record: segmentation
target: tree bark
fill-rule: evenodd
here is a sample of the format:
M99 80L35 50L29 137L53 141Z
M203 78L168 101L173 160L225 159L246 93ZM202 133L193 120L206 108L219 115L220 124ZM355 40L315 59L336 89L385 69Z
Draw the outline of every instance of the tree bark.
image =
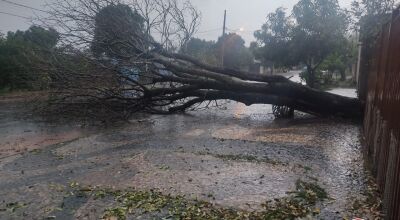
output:
M346 81L346 70L344 69L345 70L340 70L340 78L341 76L340 80L342 81Z
M310 88L315 88L315 81L316 79L315 74L315 70L311 65L307 65L307 74L308 74L306 78L306 82L307 86L312 87Z
M170 54L164 53L163 55L167 57L184 60L192 64L189 68L162 59L158 59L159 62L166 66L169 70L187 73L191 75L206 76L215 80L207 82L204 84L203 90L197 90L193 92L186 92L185 95L200 98L197 101L228 99L241 102L247 105L258 104L265 104L284 105L300 111L320 116L335 116L349 118L361 118L363 114L363 109L361 104L358 99L345 97L318 90L293 82L282 76L276 75L270 76L245 72L236 70L232 70L210 66L196 61L189 57L177 54ZM208 91L204 89L212 89L212 91Z
M271 76L246 72L207 65L185 55L169 53L163 50L143 54L143 67L140 71L138 79L134 79L118 71L119 65L112 68L108 67L101 71L97 65L95 71L78 75L74 75L76 71L71 71L69 75L64 71L59 86L53 94L57 95L56 103L70 104L79 103L99 109L99 104L113 112L133 113L137 111L155 113L171 113L184 111L202 102L222 100L231 100L243 103L247 105L258 104L271 104L281 106L287 106L293 109L318 116L329 117L337 117L361 119L363 114L362 106L358 99L345 97L317 90L291 81L283 76L275 75ZM143 78L149 80L139 80Z

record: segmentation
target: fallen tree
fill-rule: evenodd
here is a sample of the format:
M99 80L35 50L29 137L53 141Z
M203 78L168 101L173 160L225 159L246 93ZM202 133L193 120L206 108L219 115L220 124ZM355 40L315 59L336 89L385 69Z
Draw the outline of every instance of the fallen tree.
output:
M58 0L58 5L53 10L50 20L62 25L68 32L64 39L65 45L56 51L51 62L45 61L46 71L51 73L53 85L52 86L50 103L55 106L62 106L58 109L96 114L100 112L108 114L114 113L128 117L133 113L142 112L165 114L180 112L217 102L219 100L233 100L247 105L258 104L270 104L289 107L304 112L319 116L333 116L349 118L362 118L362 106L358 99L345 97L313 89L291 81L283 76L268 76L208 65L186 55L172 52L168 45L171 45L171 40L168 36L169 32L163 25L161 36L168 40L158 43L151 36L149 26L138 24L136 18L145 18L145 14L137 15L140 5L133 5L134 12L117 1L99 1L94 5L93 1L83 0L76 0L77 4L71 4L64 0ZM171 6L169 27L172 21L176 23L177 30L182 31L180 45L184 45L194 32L194 17L188 22L183 19L175 19L189 8L191 16L197 16L187 4L181 9L175 0L168 0ZM168 16L163 8L164 19ZM152 4L147 1L141 4ZM179 33L174 29L174 34Z
M345 97L313 89L291 81L283 76L268 76L210 66L196 61L189 57L178 54L171 54L160 50L147 53L145 61L135 65L134 71L129 73L121 71L119 65L105 66L98 67L97 61L88 60L93 66L85 70L76 70L72 68L58 73L54 81L58 84L53 87L53 104L62 105L70 105L79 104L87 108L97 108L106 109L120 113L124 112L129 115L136 112L145 112L163 114L186 111L201 103L229 99L249 105L256 104L270 104L290 107L296 110L320 116L335 116L349 118L360 118L362 114L362 107L358 99ZM86 59L84 56L78 59Z

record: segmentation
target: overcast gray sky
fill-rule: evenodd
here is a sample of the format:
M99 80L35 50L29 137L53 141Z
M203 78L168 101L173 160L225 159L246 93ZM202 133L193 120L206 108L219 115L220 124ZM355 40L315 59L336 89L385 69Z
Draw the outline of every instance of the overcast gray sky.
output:
M254 39L253 36L253 32L259 29L264 22L267 14L274 11L277 7L282 7L286 8L290 11L293 6L299 0L189 0L202 12L202 22L197 37L209 40L216 40L222 33L223 15L225 8L227 11L227 27L231 30L237 30L242 29L242 31L238 33L245 39L247 44ZM38 12L33 11L33 10L12 5L1 0L0 1L0 31L5 34L8 31L14 31L18 29L27 29L30 24L26 19L9 15L3 14L1 12L10 13L24 17L29 17ZM43 8L44 0L7 0L10 1L26 5L39 9ZM339 0L342 7L349 7L351 0Z

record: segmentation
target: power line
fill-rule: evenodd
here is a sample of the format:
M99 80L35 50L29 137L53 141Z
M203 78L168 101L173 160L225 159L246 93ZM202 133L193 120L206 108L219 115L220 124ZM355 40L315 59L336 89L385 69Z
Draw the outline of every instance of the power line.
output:
M198 32L197 33L197 34L206 33L213 32L221 30L221 28L215 28L217 29L212 29L204 31Z
M242 34L254 34L255 31L245 30L241 30L240 28L236 29L227 28L227 30L231 31L235 33Z
M26 19L31 19L28 17L22 16L10 13L6 12L4 12L0 11L0 14L3 14L12 16L21 18Z
M21 7L27 8L33 10L39 11L42 12L47 13L49 12L39 9L29 6L23 4L17 3L7 0L0 0L6 3Z

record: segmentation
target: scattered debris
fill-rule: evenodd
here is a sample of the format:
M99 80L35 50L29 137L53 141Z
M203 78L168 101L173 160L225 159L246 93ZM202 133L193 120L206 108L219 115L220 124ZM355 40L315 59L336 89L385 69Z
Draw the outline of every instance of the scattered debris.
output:
M165 171L170 169L170 167L166 165L161 165L158 167L160 170L164 170Z
M352 214L355 216L362 216L367 218L368 219L372 219L379 220L384 219L384 215L382 212L382 203L381 196L378 191L378 186L377 188L376 182L372 176L369 171L366 171L368 179L368 186L365 192L364 193L365 199L361 200L359 199L355 199L353 203L352 210ZM362 219L360 218L353 218L356 219Z
M27 205L26 203L18 202L10 202L12 203L8 203L4 206L7 208L0 208L0 211L5 211L12 212L12 213L19 209L26 207Z
M104 189L96 187L81 187L76 183L70 185L73 190L70 194L72 196L80 196L91 197L96 200L100 199L111 198L115 201L115 205L104 209L103 219L116 219L121 220L125 219L130 215L138 214L155 213L162 215L163 219L265 219L290 219L303 218L309 216L315 216L319 214L319 209L315 207L316 204L328 198L327 192L315 182L306 182L302 180L298 180L296 184L296 191L288 193L287 197L266 202L262 207L266 208L262 211L249 211L220 207L208 202L195 199L190 201L183 196L177 196L165 195L159 192L153 190L147 191L137 191L133 189L122 190ZM208 198L213 198L213 195L209 193Z
M207 152L199 152L198 155L207 155L215 157L223 160L230 161L238 161L251 162L262 163L266 163L274 165L287 165L287 164L282 162L273 160L267 157L259 158L255 156L251 155L232 155L218 154L214 154Z
M42 153L42 150L40 149L35 149L28 152L35 155Z

